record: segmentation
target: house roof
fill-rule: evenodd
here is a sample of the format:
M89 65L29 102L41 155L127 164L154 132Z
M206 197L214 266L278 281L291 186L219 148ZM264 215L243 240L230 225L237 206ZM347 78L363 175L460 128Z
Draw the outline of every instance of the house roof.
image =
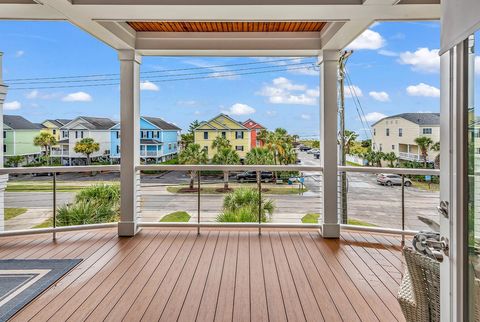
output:
M265 129L267 127L265 127L261 124L251 119L248 119L242 123L245 127L249 128L258 127L256 128L261 128ZM253 124L251 127L249 123L253 123Z
M390 119L393 118L402 118L419 125L421 126L426 125L434 125L439 126L440 124L440 113L403 113L401 114L394 115L392 116L386 117L372 124L372 126L374 126L380 122L384 120Z
M16 115L4 115L3 118L3 123L7 126L13 129L23 130L30 129L34 130L43 128L43 126L33 123L24 118L24 117Z
M153 145L163 144L162 143L162 142L157 140L151 139L141 139L140 142L140 144Z
M107 130L111 128L117 124L109 118L95 117L80 116L75 119L71 121L64 125L65 126L77 120L82 120L84 121L80 123L88 129L93 130Z
M72 121L71 119L46 119L42 124L46 122L49 122L57 126L57 127L61 127Z
M203 121L193 130L196 130L205 125L209 125L212 129L217 130L224 130L222 129L231 130L248 130L248 128L243 125L242 122L240 122L223 113L219 114L208 121ZM224 117L228 119L237 125L238 125L238 128L232 128L218 121L219 117ZM216 127L212 124L214 124L214 123L220 126Z
M160 118L156 117L150 117L142 116L142 118L146 120L156 126L163 130L177 130L175 131L181 130L179 127L171 123L167 122Z

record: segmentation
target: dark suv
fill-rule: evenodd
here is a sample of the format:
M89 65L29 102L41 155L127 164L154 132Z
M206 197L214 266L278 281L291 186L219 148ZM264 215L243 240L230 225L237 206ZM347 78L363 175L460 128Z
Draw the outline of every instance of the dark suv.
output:
M248 182L246 181L252 182L256 182L257 178L257 172L255 171L247 171L236 175L236 178L238 182ZM273 174L272 172L262 171L261 174L261 180L265 182L269 182L273 181Z

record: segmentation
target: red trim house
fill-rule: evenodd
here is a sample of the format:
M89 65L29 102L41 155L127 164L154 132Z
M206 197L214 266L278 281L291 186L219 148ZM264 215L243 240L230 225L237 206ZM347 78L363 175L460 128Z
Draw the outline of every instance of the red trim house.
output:
M251 136L250 134L251 142L251 148L259 147L263 146L263 142L259 140L257 140L257 136L260 132L262 129L266 129L265 127L251 119L249 119L242 123L242 125L250 129L251 131Z

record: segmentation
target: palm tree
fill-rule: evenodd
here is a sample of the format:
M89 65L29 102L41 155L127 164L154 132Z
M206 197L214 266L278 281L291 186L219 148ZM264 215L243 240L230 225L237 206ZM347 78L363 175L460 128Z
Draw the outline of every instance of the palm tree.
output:
M49 163L51 163L50 157L51 151L52 146L58 144L57 140L54 135L51 134L47 132L41 132L39 135L34 138L33 142L35 146L39 146L43 148L45 152L45 155Z
M344 136L345 138L344 145L345 143L344 149L344 153L346 154L350 154L350 148L351 148L358 137L359 136L357 133L353 131L345 130Z
M394 163L397 159L397 157L394 152L390 152L383 155L383 160L388 161L389 163L389 167L393 168L394 167Z
M207 163L208 159L206 150L201 148L200 144L189 144L185 149L180 152L179 157L179 163L181 164L192 165L203 164ZM190 177L190 181L189 188L193 190L195 175L196 177L196 170L189 170Z
M228 165L232 165L239 164L240 162L240 158L237 152L230 147L221 147L218 151L214 156L213 159L213 163L215 164ZM224 172L223 170L224 178L224 189L225 191L229 190L228 182L229 176L229 172L225 170Z
M440 153L438 153L435 158L434 161L434 167L437 169L441 168L440 167ZM440 152L440 142L437 142L432 145L431 150L438 152Z
M220 150L224 148L231 148L231 145L229 140L221 136L217 136L212 143L211 147L214 149Z
M428 137L422 136L423 137L418 137L414 140L415 142L418 146L421 152L422 157L424 164L424 168L428 167L427 166L427 162L428 152L431 148L433 144L433 140L432 139Z
M281 164L285 164L286 165L291 164L295 164L295 163L297 159L297 155L292 145L290 144L286 144L284 148L284 153L278 157Z
M86 156L87 160L87 165L91 165L91 159L90 157L92 153L99 151L100 147L100 145L97 141L96 143L93 138L85 138L75 143L74 150L77 153L83 154Z
M25 159L26 158L22 155L13 155L15 156L10 156L6 161L7 165L14 167L19 167L19 166Z
M270 165L274 164L273 155L269 149L265 148L261 148L257 147L250 150L246 155L245 159L245 163L251 165Z

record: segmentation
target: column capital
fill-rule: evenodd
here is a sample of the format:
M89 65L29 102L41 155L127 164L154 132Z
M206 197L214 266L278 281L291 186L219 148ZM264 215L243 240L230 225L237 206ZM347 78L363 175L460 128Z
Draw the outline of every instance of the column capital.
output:
M142 56L135 50L118 50L118 57L120 61L134 61L140 64L141 64Z
M321 51L318 57L318 63L320 64L327 61L334 61L338 62L339 59L341 54L341 50L321 50Z

